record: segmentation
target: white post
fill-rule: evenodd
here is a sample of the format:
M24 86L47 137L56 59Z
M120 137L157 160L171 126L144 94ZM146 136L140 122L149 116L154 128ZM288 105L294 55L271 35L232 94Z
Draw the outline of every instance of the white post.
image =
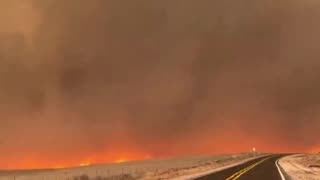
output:
M256 148L254 147L252 148L253 156L257 155L256 154Z

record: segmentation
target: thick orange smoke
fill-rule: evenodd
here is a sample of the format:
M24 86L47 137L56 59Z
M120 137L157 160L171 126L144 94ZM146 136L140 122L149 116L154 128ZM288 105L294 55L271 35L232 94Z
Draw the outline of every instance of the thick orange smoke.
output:
M199 1L145 0L134 1L130 0L23 0L0 1L0 169L58 168L108 162L121 162L131 160L202 154L213 154L247 152L254 147L259 151L272 152L309 152L311 148L319 147L320 111L320 52L320 26L317 22L320 17L320 3L309 0L277 0L245 1L227 0L221 1L203 0Z
M20 159L12 158L3 158L3 161L0 163L1 169L50 169L54 168L55 169L71 167L86 166L95 164L108 163L120 163L130 161L151 159L151 156L145 153L129 151L127 152L122 152L116 151L112 153L109 152L104 154L93 154L86 156L87 155L78 156L75 154L71 157L66 157L65 160L55 160L54 158L50 158L50 154L48 154L43 157L36 155L32 156L28 155ZM58 154L54 154L55 157ZM61 155L62 157L65 155Z

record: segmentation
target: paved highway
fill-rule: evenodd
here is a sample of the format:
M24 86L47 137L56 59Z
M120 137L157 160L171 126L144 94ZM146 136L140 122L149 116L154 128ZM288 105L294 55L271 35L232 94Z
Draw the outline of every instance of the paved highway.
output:
M197 180L284 180L281 176L279 171L276 165L276 161L280 158L284 156L285 155L270 155L272 156L267 156L258 158L237 166L235 166L231 168L211 174L195 179Z

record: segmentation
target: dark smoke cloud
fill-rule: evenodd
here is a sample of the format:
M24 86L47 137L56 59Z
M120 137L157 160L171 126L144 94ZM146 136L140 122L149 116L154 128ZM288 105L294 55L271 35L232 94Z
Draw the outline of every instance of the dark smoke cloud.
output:
M320 5L312 1L253 1L237 2L228 0L223 2L204 0L195 2L190 0L178 1L157 1L145 0L135 1L71 0L67 1L53 0L28 0L23 3L15 1L4 1L0 3L0 97L1 103L0 138L1 154L13 152L22 157L37 154L42 157L48 155L62 159L75 154L79 157L102 151L107 152L127 145L148 153L155 157L171 155L210 152L241 151L255 145L267 151L306 150L318 144L320 88L319 34L320 28L317 22ZM236 134L250 142L243 145L232 143L232 138L225 137L232 133ZM195 147L187 147L191 141L195 142ZM280 147L265 146L270 143Z

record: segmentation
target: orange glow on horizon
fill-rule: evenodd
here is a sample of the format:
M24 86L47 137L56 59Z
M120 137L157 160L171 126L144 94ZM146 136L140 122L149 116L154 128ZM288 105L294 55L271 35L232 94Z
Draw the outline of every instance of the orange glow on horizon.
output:
M74 159L76 160L61 162L54 162L56 160L37 157L30 157L25 160L20 162L17 160L9 160L0 162L0 169L5 170L22 170L45 169L60 169L74 167L83 167L92 165L96 164L113 163L121 163L130 161L151 159L151 156L145 153L139 152L130 152L122 153L118 153L105 153L107 154L101 153L102 154L97 153L89 156L85 158L79 158L79 160Z
M318 146L316 146L312 148L307 152L309 153L320 153L320 145Z
M116 152L76 152L77 154L68 155L66 154L46 154L29 156L27 155L21 155L21 157L3 159L0 163L0 169L44 169L51 168L58 169L71 167L88 166L96 164L111 163L122 163L130 161L145 160L159 158L169 158L178 156L199 155L226 154L248 152L255 146L258 152L281 152L298 151L302 149L301 147L294 147L286 145L280 140L276 141L273 137L255 137L249 136L240 132L233 131L232 133L224 132L220 132L219 136L213 136L210 134L204 134L195 136L185 137L191 141L197 143L194 145L186 143L184 144L177 144L165 145L160 144L148 149L141 149L133 145L127 145L122 148L115 148ZM319 151L320 149L314 148L311 151ZM130 152L125 150L130 149Z

